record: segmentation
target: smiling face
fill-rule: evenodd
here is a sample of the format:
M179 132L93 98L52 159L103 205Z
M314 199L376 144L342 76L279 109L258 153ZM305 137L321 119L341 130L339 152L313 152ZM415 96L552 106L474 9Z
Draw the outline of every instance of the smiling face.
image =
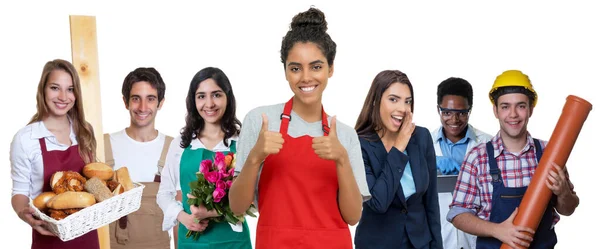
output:
M383 93L380 105L380 117L384 127L387 131L393 133L398 132L404 117L408 112L412 112L411 105L413 98L408 85L400 83L392 83Z
M295 99L306 105L320 104L323 92L327 85L328 79L333 75L333 65L328 65L327 60L325 56L316 44L309 42L304 43L298 42L292 48L289 52L285 65L285 75L291 89L294 93Z
M61 117L65 116L68 112L74 106L76 99L74 92L74 88L72 79L71 75L66 72L62 70L57 69L52 71L49 76L44 89L45 93L45 102L49 112L48 114L53 117Z
M153 88L149 82L141 81L133 84L130 92L129 101L126 106L130 114L131 126L138 128L146 127L154 124L155 119L157 112L161 107L164 100L159 103L157 89ZM125 97L123 101L126 101Z
M445 95L442 99L442 101L439 106L441 110L439 112L440 118L443 128L444 135L453 142L457 142L465 136L469 118L469 113L470 107L469 107L467 99L461 96L455 95Z
M494 114L499 121L501 135L513 139L521 139L526 137L527 133L527 127L528 121L533 111L528 98L525 94L517 93L503 94L497 99L497 103L494 107Z
M227 97L225 93L217 84L214 79L210 78L203 81L199 84L195 94L195 98L196 108L199 114L204 120L206 124L211 124L220 125L221 120L226 110L227 106Z

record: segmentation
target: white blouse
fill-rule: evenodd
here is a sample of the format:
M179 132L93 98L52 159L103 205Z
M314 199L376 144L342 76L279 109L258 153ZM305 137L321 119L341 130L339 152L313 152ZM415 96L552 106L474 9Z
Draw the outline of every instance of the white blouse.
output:
M55 136L47 129L42 121L38 121L28 125L23 128L16 133L11 144L10 156L11 168L11 176L13 185L12 192L12 196L19 194L24 195L33 199L42 192L44 180L43 178L44 170L41 146L39 142L40 137L45 139L47 151L66 151L70 146L68 145L60 144ZM78 144L71 125L69 137L73 146Z
M182 202L174 200L178 191L181 190L180 185L180 162L184 149L180 147L181 137L179 136L174 138L169 147L164 168L161 174L161 181L158 193L157 194L157 202L160 208L163 210L164 216L162 230L166 231L177 225L177 216L183 209ZM191 142L191 150L202 149L206 149L199 139L193 139ZM215 152L224 151L229 151L229 147L225 146L222 140L211 150ZM227 141L231 146L231 141L233 140L237 141L237 137L232 137ZM182 195L186 195L188 193L182 193Z

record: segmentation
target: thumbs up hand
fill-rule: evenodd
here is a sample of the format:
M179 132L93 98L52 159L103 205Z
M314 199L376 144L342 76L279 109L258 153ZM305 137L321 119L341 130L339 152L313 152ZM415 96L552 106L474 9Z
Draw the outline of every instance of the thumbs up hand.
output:
M330 130L328 136L313 138L312 148L319 157L323 159L336 161L337 163L341 163L342 160L347 159L347 152L340 142L337 136L336 123L336 117L334 116L331 120Z
M261 162L269 155L279 153L283 146L284 140L281 133L277 132L269 131L268 128L268 119L266 115L262 113L262 126L256 143L251 152L251 153L256 155Z

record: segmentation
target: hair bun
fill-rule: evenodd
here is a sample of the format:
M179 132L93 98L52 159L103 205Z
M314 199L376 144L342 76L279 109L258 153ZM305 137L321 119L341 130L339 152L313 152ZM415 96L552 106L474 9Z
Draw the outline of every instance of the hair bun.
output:
M298 14L292 19L291 28L292 30L304 28L312 28L317 29L324 32L327 31L327 24L324 13L318 9L311 7L308 11L302 12Z

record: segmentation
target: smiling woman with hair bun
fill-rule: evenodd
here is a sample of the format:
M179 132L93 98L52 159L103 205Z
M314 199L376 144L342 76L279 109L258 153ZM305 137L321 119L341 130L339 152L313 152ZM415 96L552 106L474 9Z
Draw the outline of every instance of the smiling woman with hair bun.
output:
M285 76L294 96L286 103L255 108L246 115L240 136L236 169L237 178L230 190L229 196L232 212L242 214L253 201L257 200L259 214L256 241L256 249L301 248L343 248L352 249L352 241L348 225L355 225L360 219L362 202L370 196L366 183L364 168L357 134L352 128L326 114L322 102L323 93L334 70L336 45L327 32L327 24L324 13L317 9L312 8L294 17L281 46L281 60L284 66Z

